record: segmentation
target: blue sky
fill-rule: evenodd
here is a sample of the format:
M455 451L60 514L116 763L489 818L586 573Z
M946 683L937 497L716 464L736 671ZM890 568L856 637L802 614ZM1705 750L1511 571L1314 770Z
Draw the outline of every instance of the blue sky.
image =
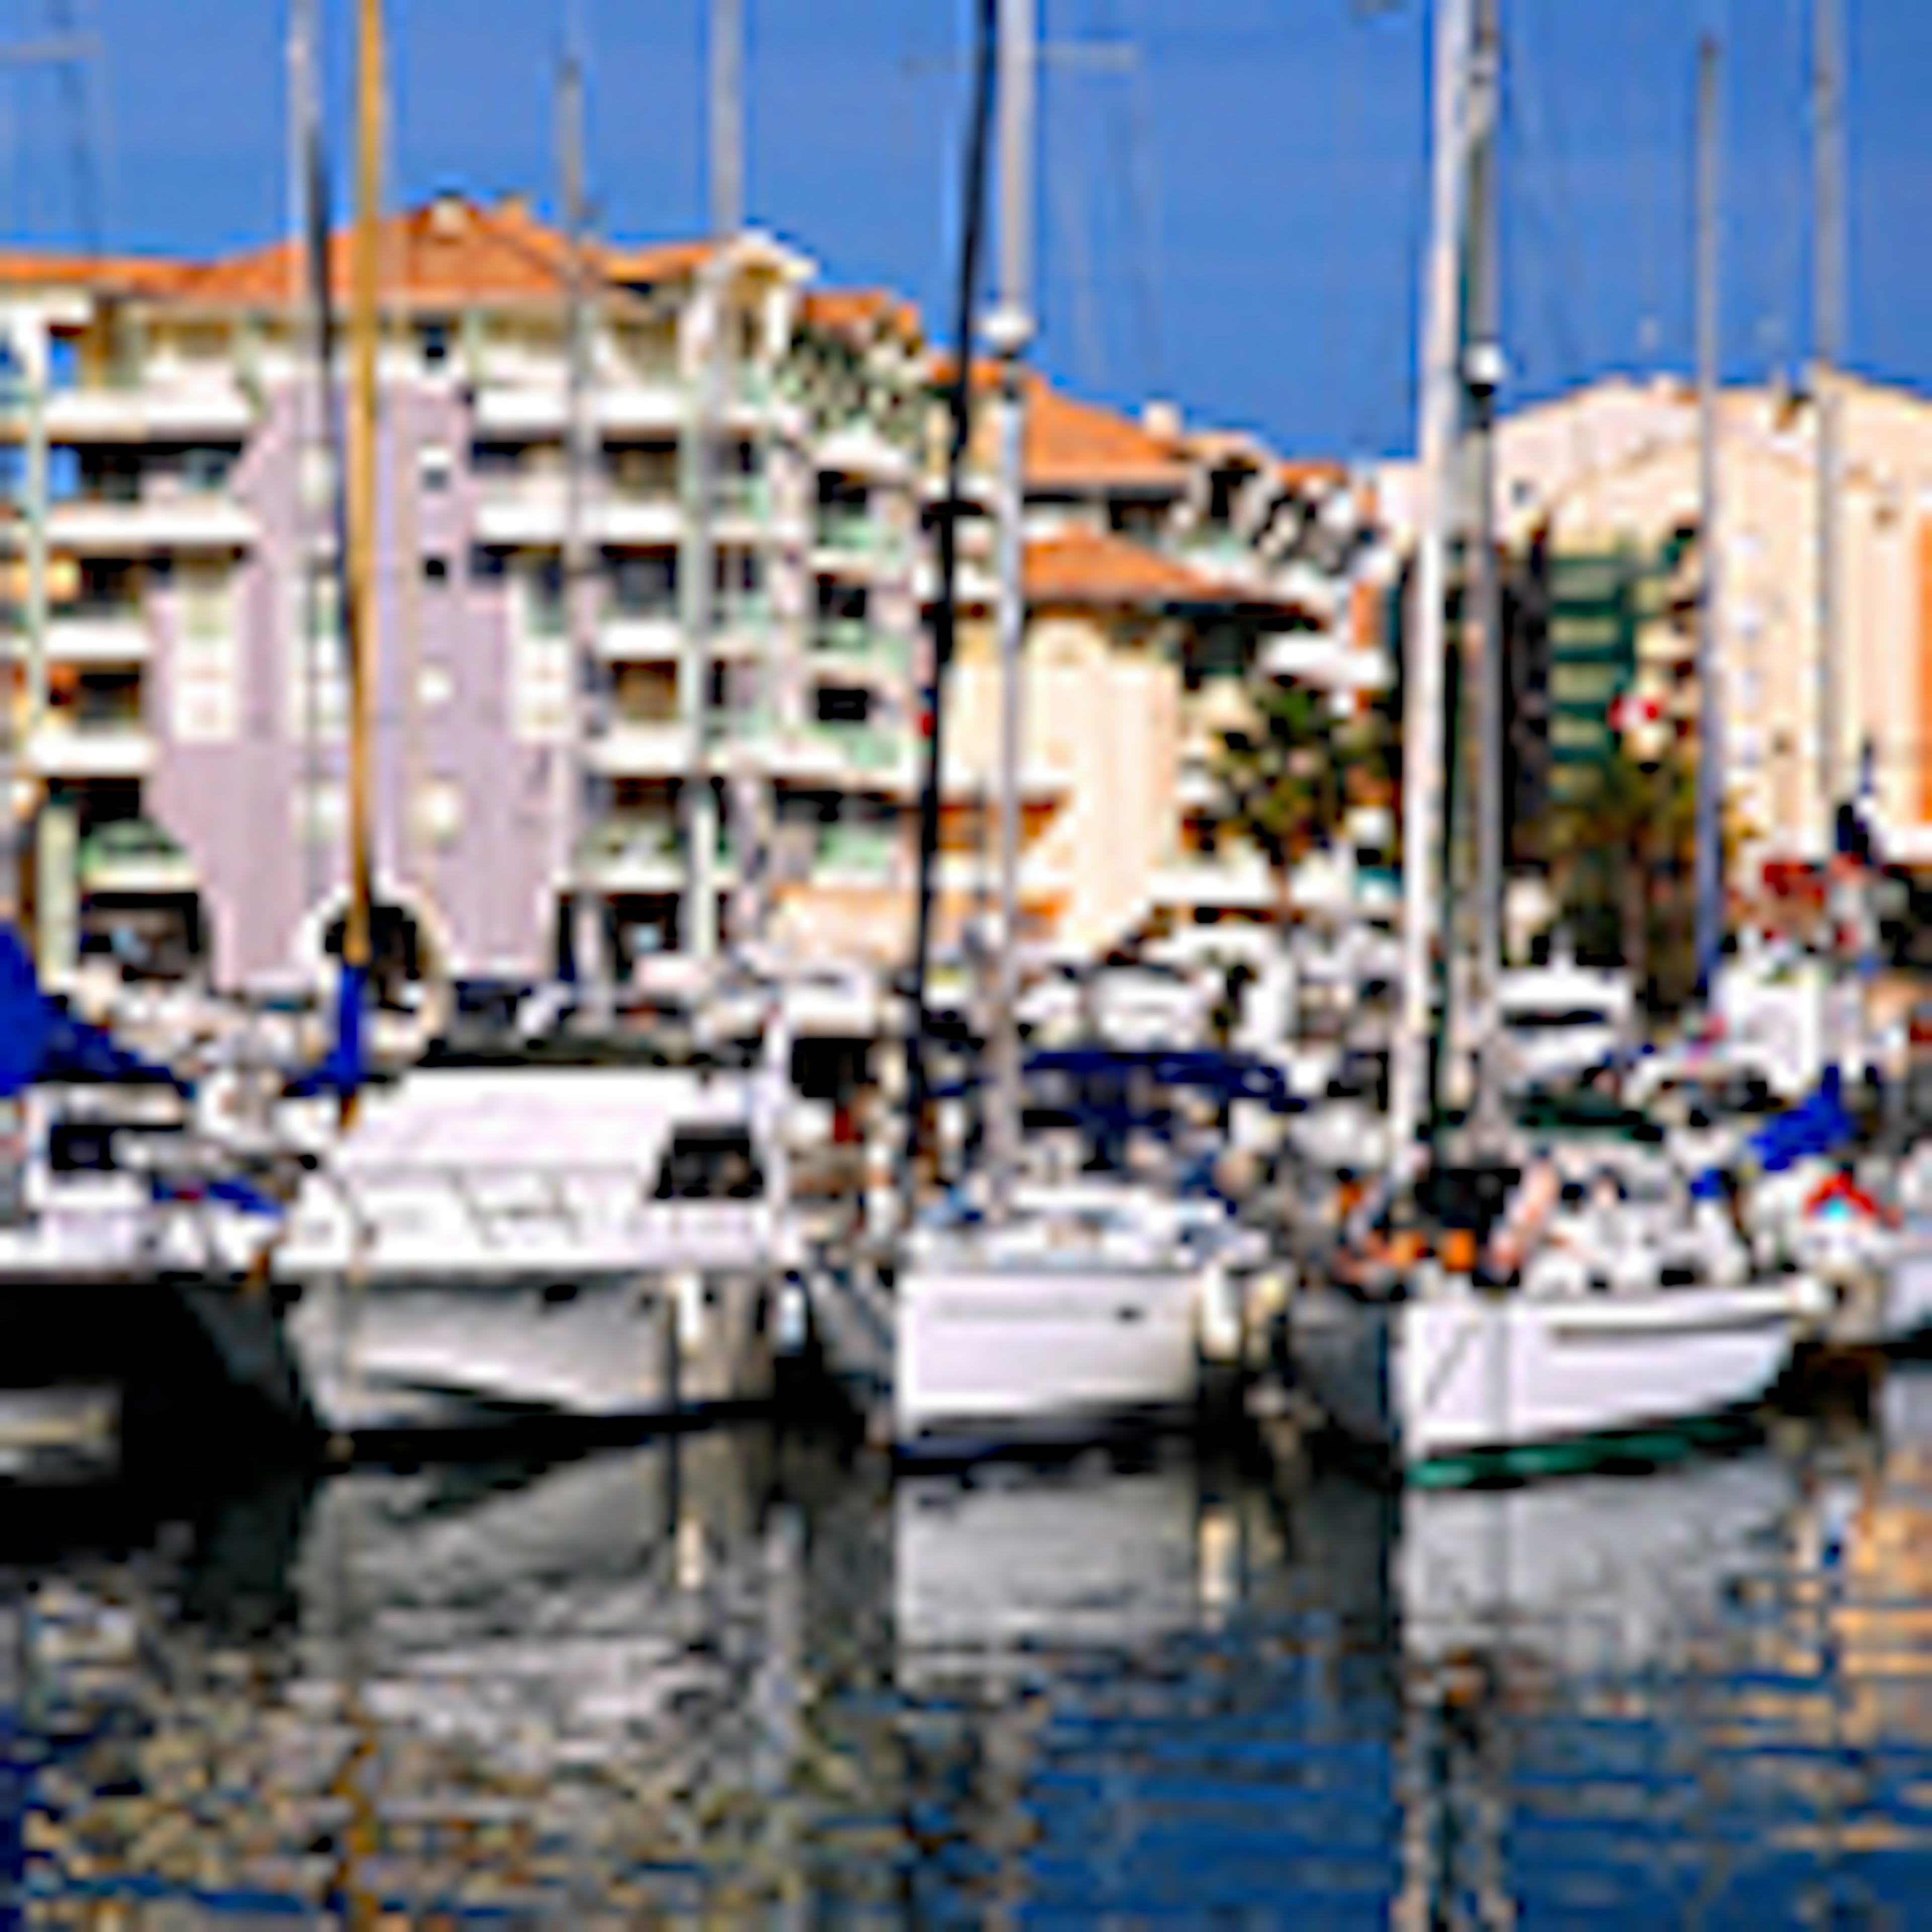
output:
M1125 402L1162 392L1198 416L1258 427L1297 453L1377 454L1412 442L1415 268L1424 201L1426 0L1372 15L1356 0L1043 0L1048 36L1064 50L1047 72L1040 212L1043 362L1076 389ZM1517 397L1544 393L1604 368L1689 364L1691 97L1696 36L1708 27L1725 40L1726 362L1740 375L1802 358L1808 339L1807 0L1504 0L1511 70L1504 206L1507 321ZM74 238L84 223L89 155L110 244L207 251L280 233L287 219L280 0L65 0L100 43L81 103L48 70L0 74L0 218L14 238ZM703 0L388 0L394 71L394 190L530 189L547 202L556 176L551 107L556 52L572 15L593 61L589 104L592 186L611 230L638 236L689 232L702 218ZM949 310L968 13L964 0L748 0L748 198L754 217L808 248L834 279L891 282L938 317ZM1922 245L1931 175L1922 128L1932 82L1932 7L1924 0L1841 0L1850 26L1852 195L1851 360L1873 373L1932 386L1932 252ZM323 0L331 22L330 106L339 127L347 104L349 0ZM63 12L63 0L10 0L0 34L36 36ZM1126 43L1132 64L1096 61L1092 48Z

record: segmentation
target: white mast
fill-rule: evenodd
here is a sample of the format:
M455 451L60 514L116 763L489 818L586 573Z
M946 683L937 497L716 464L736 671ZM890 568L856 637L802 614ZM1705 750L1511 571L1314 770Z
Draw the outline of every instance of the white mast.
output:
M562 572L569 674L567 754L560 762L566 795L560 802L559 887L576 980L593 1010L606 985L602 920L592 892L581 875L586 838L593 820L587 752L598 724L593 698L598 674L598 584L587 531L602 443L591 408L591 346L588 298L583 142L583 80L578 50L573 46L566 53L560 78L559 130L562 212L566 230L566 376L568 388L566 513Z
M986 333L1000 364L998 624L1001 669L999 958L993 1034L995 1092L988 1124L994 1210L1004 1215L1010 1204L1019 1157L1022 1120L1021 1072L1017 1028L1020 769L1024 618L1024 354L1034 326L1030 308L1034 94L1038 0L1000 0L998 93L1000 128L1000 236L998 294Z
M1433 935L1437 922L1436 842L1442 823L1446 526L1462 396L1459 362L1460 251L1466 180L1467 73L1472 38L1471 0L1438 0L1436 16L1434 155L1430 254L1424 281L1419 389L1419 529L1405 671L1402 810L1404 914L1402 1012L1391 1083L1389 1159L1397 1183L1412 1181L1419 1165L1418 1136L1426 1125L1429 1063L1433 1018Z
M1722 836L1724 730L1719 615L1722 568L1719 398L1720 362L1718 51L1716 39L1707 35L1700 45L1697 98L1697 342L1700 424L1700 522L1702 556L1697 661L1700 704L1696 838L1696 956L1700 986L1706 1000L1716 998L1724 933Z
M1843 112L1837 0L1814 0L1814 390L1817 418L1816 489L1816 652L1814 662L1819 808L1824 820L1827 862L1835 850L1841 726L1837 662L1840 626L1840 550L1838 512L1841 481L1840 408L1838 367L1843 334L1844 268ZM1828 942L1827 987L1822 1041L1824 1064L1837 1066L1845 1048L1838 1006L1839 952L1834 932Z

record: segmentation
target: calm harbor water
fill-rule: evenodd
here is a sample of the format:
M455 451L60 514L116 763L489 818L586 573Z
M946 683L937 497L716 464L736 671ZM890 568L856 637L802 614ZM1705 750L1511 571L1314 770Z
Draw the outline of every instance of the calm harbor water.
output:
M1480 1493L1392 1495L1331 1467L1274 1472L1174 1450L1052 1470L900 1480L827 1443L748 1429L683 1436L532 1465L359 1469L320 1480L279 1469L103 1503L80 1492L1 1522L0 1682L7 1708L0 1841L17 1924L171 1928L205 1924L1724 1926L1932 1924L1932 1370L1895 1370L1865 1419L1782 1428L1758 1447L1661 1471Z

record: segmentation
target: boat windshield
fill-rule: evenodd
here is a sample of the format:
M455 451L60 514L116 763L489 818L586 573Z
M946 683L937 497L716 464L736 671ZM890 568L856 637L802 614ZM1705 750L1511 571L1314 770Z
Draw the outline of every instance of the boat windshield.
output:
M755 1200L764 1196L764 1178L746 1130L700 1126L675 1130L661 1164L655 1195L658 1200Z

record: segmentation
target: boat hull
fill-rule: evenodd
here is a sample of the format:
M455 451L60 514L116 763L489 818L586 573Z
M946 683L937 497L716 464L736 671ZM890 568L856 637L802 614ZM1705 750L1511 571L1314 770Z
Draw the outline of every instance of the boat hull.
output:
M1910 1217L1898 1233L1886 1284L1886 1329L1888 1340L1898 1343L1915 1342L1932 1335L1932 1216L1919 1215Z
M1684 1288L1603 1296L1537 1297L1452 1293L1391 1304L1360 1301L1333 1288L1316 1287L1298 1298L1290 1317L1297 1364L1311 1392L1342 1432L1426 1480L1585 1464L1606 1456L1660 1454L1758 1401L1778 1378L1790 1358L1799 1294L1783 1280L1732 1287Z
M586 1272L561 1280L555 1273L506 1270L487 1275L375 1274L359 1283L334 1274L299 1282L284 1319L309 1408L326 1432L346 1436L473 1429L536 1418L652 1419L766 1401L772 1390L771 1322L766 1285L755 1275L680 1281L633 1270Z
M1186 1270L953 1264L915 1268L901 1274L896 1287L894 1403L897 1439L903 1450L1045 1442L1084 1436L1126 1422L1150 1423L1192 1414L1202 1385L1196 1339L1196 1277Z

